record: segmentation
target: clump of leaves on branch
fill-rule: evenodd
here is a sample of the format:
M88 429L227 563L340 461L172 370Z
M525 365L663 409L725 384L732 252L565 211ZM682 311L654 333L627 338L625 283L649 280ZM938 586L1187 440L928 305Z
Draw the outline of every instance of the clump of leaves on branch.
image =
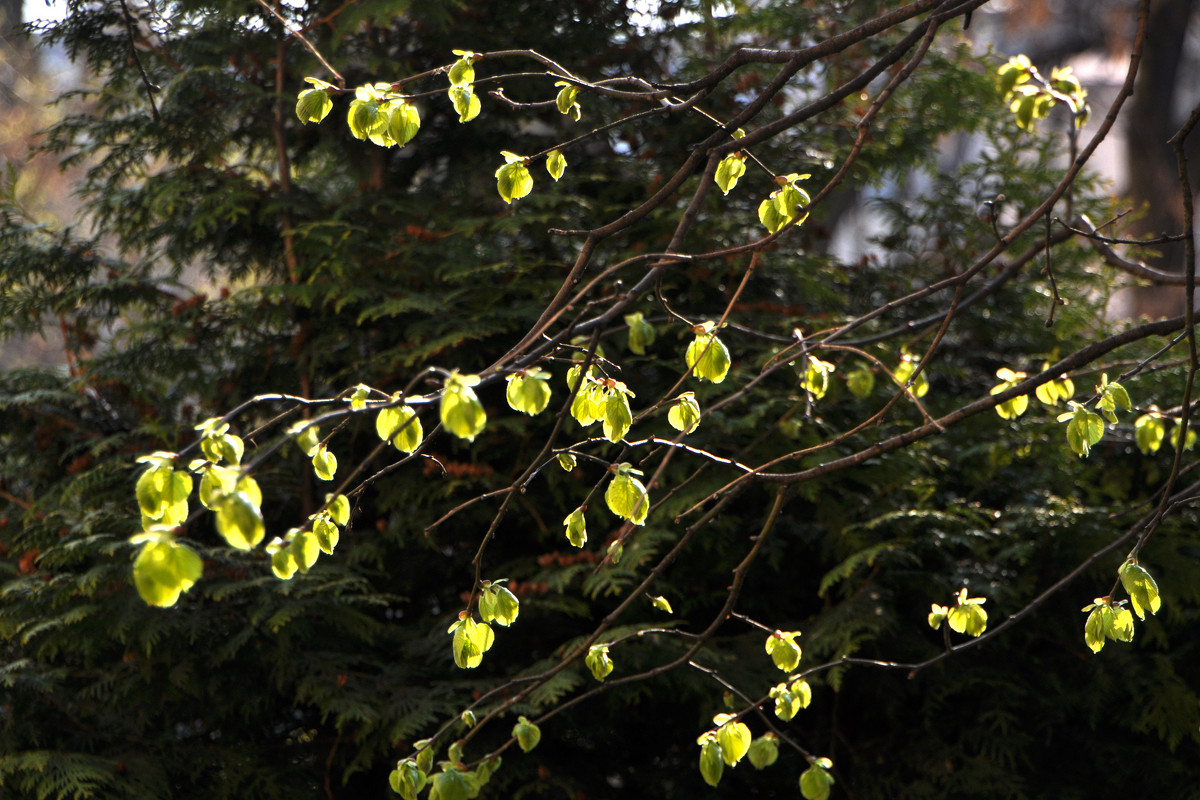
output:
M12 332L54 312L80 329L121 328L101 351L70 339L82 366L67 379L25 374L5 377L6 454L10 568L3 621L13 719L51 704L74 726L56 744L7 724L0 777L41 793L60 764L73 795L165 796L186 777L216 774L212 796L251 784L262 798L315 789L449 800L502 793L601 792L624 786L675 797L726 781L796 788L809 800L902 787L913 798L971 791L1030 796L1119 785L1170 791L1198 777L1169 753L1200 743L1197 671L1178 644L1200 605L1188 465L1195 342L1191 316L1111 329L1102 309L1123 278L1091 222L1116 213L1083 167L1121 111L1122 93L1089 135L1086 91L1070 71L973 55L959 37L962 17L985 2L920 1L824 10L786 2L723 17L699 2L696 20L639 32L623 8L552 20L530 49L511 49L535 27L508 9L473 6L450 26L415 5L396 18L385 4L267 6L237 18L180 8L132 75L100 13L81 10L54 34L115 74L97 117L69 117L51 133L51 146L97 159L87 187L92 213L127 249L124 262L97 257L98 244L35 228L10 208L3 235L15 245L3 263ZM830 237L855 195L874 198L880 229L849 264ZM986 145L954 174L937 171L937 141L972 134ZM179 270L199 263L219 289L187 300ZM123 738L96 733L116 702L136 707ZM223 35L256 47L219 69L208 60ZM603 32L611 60L588 60L571 43ZM134 101L155 80L163 91L151 122ZM1052 697L1052 713L1022 720L1013 704ZM195 97L255 113L196 115ZM1131 50L1145 45L1144 6ZM1114 655L1107 639L1144 648ZM59 272L37 272L66 252Z

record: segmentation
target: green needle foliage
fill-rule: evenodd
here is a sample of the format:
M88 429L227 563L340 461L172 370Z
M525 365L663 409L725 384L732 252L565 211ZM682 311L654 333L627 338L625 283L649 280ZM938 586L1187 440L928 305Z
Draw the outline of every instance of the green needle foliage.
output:
M0 341L53 326L64 333L69 366L0 373L0 792L18 798L428 797L697 796L712 786L748 796L1017 797L1183 796L1200 782L1200 664L1191 649L1200 604L1185 366L1166 348L1183 319L1111 328L1102 310L1123 275L1101 266L1091 242L1044 221L1066 213L1063 158L1088 111L1086 89L1070 70L972 53L939 3L663 2L652 25L635 3L308 1L268 7L205 1L181 4L81 4L46 33L100 76L86 103L48 130L45 147L89 169L79 188L89 225L55 228L30 218L11 189L0 202ZM878 231L850 258L830 241L852 196L868 197ZM1122 210L1086 171L1070 184L1071 213L1105 221ZM976 136L978 156L950 171L939 163L938 142Z

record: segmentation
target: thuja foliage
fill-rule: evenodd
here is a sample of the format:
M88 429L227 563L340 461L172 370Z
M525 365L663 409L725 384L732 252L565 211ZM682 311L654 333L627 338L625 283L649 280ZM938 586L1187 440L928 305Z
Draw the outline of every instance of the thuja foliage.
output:
M2 376L4 702L0 780L15 797L432 797L646 794L693 797L713 786L767 795L1093 797L1134 790L1175 796L1196 786L1200 676L1188 647L1200 603L1188 426L1196 355L1190 318L1113 326L1103 316L1109 292L1130 280L1087 234L1122 211L1080 166L1107 129L1087 138L1088 94L1069 69L971 52L960 31L975 3L663 3L653 24L623 3L155 4L82 5L46 34L102 75L88 111L56 124L46 146L91 167L81 191L97 234L37 225L9 197L0 230L4 336L59 326L71 358L69 371L15 371ZM970 136L976 157L946 170L937 145ZM870 208L874 231L848 248L846 211Z

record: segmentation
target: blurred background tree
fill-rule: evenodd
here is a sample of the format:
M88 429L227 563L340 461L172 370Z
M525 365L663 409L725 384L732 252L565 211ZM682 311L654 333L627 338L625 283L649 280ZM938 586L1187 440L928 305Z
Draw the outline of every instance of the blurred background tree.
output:
M224 548L206 520L189 525L186 538L204 554L206 577L170 612L144 606L129 582L137 455L192 444L195 425L264 392L327 397L361 382L395 392L429 364L480 371L535 322L578 251L578 240L545 231L600 226L637 205L674 172L712 123L680 114L627 122L572 154L567 176L509 208L494 193L500 149L538 152L576 130L548 101L543 77L509 78L476 121L461 125L437 83L419 102L423 128L409 147L386 150L350 138L337 109L322 127L300 126L292 110L303 76L331 77L261 4L189 1L173 4L71 3L69 16L39 33L93 75L79 106L51 127L42 146L84 173L77 185L85 216L71 226L47 226L9 184L0 219L0 338L35 335L50 322L65 335L63 368L14 368L0 375L0 634L0 786L11 797L393 797L386 778L396 761L493 686L556 662L680 537L670 520L729 479L711 468L671 497L614 568L598 566L616 526L594 503L586 549L569 548L559 523L598 477L594 464L551 474L518 499L487 552L488 577L508 577L523 612L476 671L455 670L445 630L467 601L474 555L495 508L481 502L436 526L449 508L509 485L545 439L553 420L515 420L494 385L481 391L492 422L473 448L443 437L420 462L380 476L355 498L353 521L335 555L287 583L273 578L265 555ZM785 729L806 750L834 758L839 791L850 797L1095 797L1133 791L1184 798L1200 777L1200 683L1192 638L1200 602L1194 511L1162 526L1145 556L1168 600L1131 647L1088 653L1077 608L1109 589L1121 553L1110 553L1008 635L915 673L847 664L813 676L814 702ZM1052 412L1001 423L989 412L912 447L793 490L736 606L739 615L803 634L805 664L850 658L922 662L944 648L924 618L963 587L984 596L997 623L1104 547L1142 513L1169 466L1169 455L1141 456L1130 433L1110 437L1084 462L1067 452ZM731 385L746 385L792 338L863 314L883 301L953 274L996 241L978 208L1002 192L1009 209L1033 209L1060 178L1064 137L1019 132L991 83L998 60L947 36L888 104L843 191L762 256L725 335L736 357ZM409 76L450 62L452 50L531 48L595 80L633 75L662 84L698 79L738 46L799 47L839 34L887 9L888 3L384 2L277 5L354 85ZM757 698L773 680L757 626L735 619L722 626L687 667L613 689L552 717L532 754L507 752L485 795L690 797L703 790L694 740L742 689ZM1115 276L1096 269L1091 249L1073 242L1055 249L1054 275L1071 302L1047 328L1048 278L999 281L948 332L924 401L935 416L985 394L999 366L1030 369L1103 336ZM861 398L843 380L858 361L841 356L828 395L813 403L792 372L769 376L764 394L706 417L695 445L757 464L845 431L888 395L886 374ZM756 486L731 501L655 587L675 606L670 618L643 602L617 620L621 627L700 629L722 609L731 576L774 493ZM661 333L644 355L629 354L624 329L603 330L600 342L641 398L657 398L674 382L689 335L665 310L719 317L745 269L734 259L674 266L643 310ZM835 173L869 98L856 96L753 152L778 172L812 173L815 186ZM258 473L269 529L279 533L324 502L303 453L291 445ZM886 52L901 34L888 31L797 77L786 98L754 121L758 128L828 91ZM688 244L694 252L739 244L758 228L756 206L771 186L759 173L705 214ZM934 297L862 327L853 343L894 364L899 344L923 348L943 303ZM609 242L603 265L666 248L682 207L671 202ZM802 760L790 752L768 771L734 770L724 780L746 796L794 795ZM703 100L706 112L727 120L775 73L768 65L749 65ZM661 636L614 647L620 677L666 662L683 651L682 637ZM881 228L848 259L835 239L855 196L870 197ZM524 713L546 712L594 685L581 667L543 687ZM335 440L344 465L365 460L378 442L371 424L352 423ZM910 407L836 449L842 455L912 427L920 413ZM1075 208L1106 220L1117 210L1092 177L1077 185ZM974 161L948 166L937 145L960 133L987 142ZM584 97L585 125L639 111L620 98ZM1137 380L1139 406L1170 396L1178 377L1163 369ZM248 442L283 406L262 406L237 420ZM1144 342L1102 364L1113 374L1155 349ZM508 737L504 723L472 743L475 758ZM675 463L662 478L675 487L694 471ZM1010 261L1042 239L1038 230L1015 243ZM481 96L501 68L479 65ZM693 385L705 409L724 395Z

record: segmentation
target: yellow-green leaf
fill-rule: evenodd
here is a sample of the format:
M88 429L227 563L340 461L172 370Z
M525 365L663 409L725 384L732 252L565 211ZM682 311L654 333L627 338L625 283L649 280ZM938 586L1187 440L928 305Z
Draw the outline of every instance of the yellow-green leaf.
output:
M340 539L340 533L337 526L328 516L321 514L313 518L312 530L321 551L327 554L332 554Z
M815 759L810 766L801 776L799 781L802 795L806 800L828 800L834 779L821 762L827 763L832 766L828 759Z
M418 793L423 789L427 782L427 775L413 759L405 759L397 763L396 768L389 774L389 784L394 792L398 794L405 800L417 800Z
M585 659L585 664L597 681L602 682L614 670L614 665L609 654L608 644L592 645Z
M333 103L325 89L311 88L299 92L295 111L301 123L320 123L327 115L332 108Z
M749 749L752 737L749 728L744 723L731 721L721 725L717 733L717 740L722 752L722 757L727 765L734 766L745 756Z
M696 377L716 383L720 383L725 379L731 364L730 354L724 343L711 332L699 333L688 347L685 354L685 361Z
M321 480L328 481L333 479L337 469L337 460L335 455L329 451L325 445L320 444L312 457L312 464L316 477Z
M386 131L389 138L389 144L394 144L402 147L414 138L420 127L420 116L416 107L403 100L388 103L385 107L385 112L387 116Z
M651 345L656 339L656 332L653 326L645 320L641 312L635 312L624 316L624 321L629 328L628 337L628 344L630 351L638 355L644 355L647 347Z
M201 576L203 569L202 560L196 553L186 546L178 543L168 534L146 542L133 564L134 583L139 594L146 603L163 608L174 605L182 593L188 591Z
M720 745L714 735L702 743L699 766L702 777L706 783L713 787L717 786L722 776L725 763Z
M505 164L496 171L497 189L501 197L506 203L510 203L514 200L522 198L529 194L534 184L530 172L523 162L514 162Z
M634 477L624 472L618 472L610 482L605 494L605 500L609 510L617 516L639 525L644 524L649 510L649 501L647 489Z
M547 154L546 167L547 171L554 181L558 181L564 174L567 162L561 150L556 149Z
M533 724L524 716L519 716L518 720L512 731L512 735L516 740L519 746L523 752L528 752L535 748L539 742L541 737L541 732L537 725Z
M574 510L564 519L564 523L566 530L566 536L571 545L582 548L587 540L585 517L582 507Z
M700 408L693 392L687 392L682 394L668 412L668 422L674 428L686 434L693 432L698 426L701 418Z
M632 416L627 394L616 390L608 392L606 400L603 421L603 431L605 438L614 443L619 442L628 431L632 423Z
M741 176L746 172L745 155L739 152L728 154L719 164L714 179L724 195L728 194L736 185Z
M511 375L507 377L506 399L512 409L532 416L542 412L548 405L551 395L549 383L549 374L536 367L524 372Z
M376 432L383 441L388 441L401 452L413 453L423 440L423 431L420 420L415 411L409 405L381 409L376 416Z
M1156 582L1147 570L1134 560L1130 559L1123 564L1119 571L1120 580L1129 597L1132 606L1139 619L1145 619L1145 613L1156 614L1161 607L1161 600Z
M1159 414L1152 412L1140 416L1135 422L1135 433L1137 446L1144 455L1152 455L1159 450L1165 437L1166 426L1162 418Z
M482 431L486 422L486 414L480 401L471 387L479 382L477 376L463 376L454 372L447 378L440 405L440 417L443 424L450 433L471 442Z
M761 770L775 763L778 757L778 739L773 733L768 733L752 742L747 753L747 758L755 768Z
M226 495L216 510L217 532L233 547L249 551L260 543L265 533L265 528L259 505L253 502L246 492L238 491Z
M766 639L765 649L777 668L786 672L790 672L796 668L800 661L802 652L800 647L795 640L801 633L797 631L788 632L776 631Z

